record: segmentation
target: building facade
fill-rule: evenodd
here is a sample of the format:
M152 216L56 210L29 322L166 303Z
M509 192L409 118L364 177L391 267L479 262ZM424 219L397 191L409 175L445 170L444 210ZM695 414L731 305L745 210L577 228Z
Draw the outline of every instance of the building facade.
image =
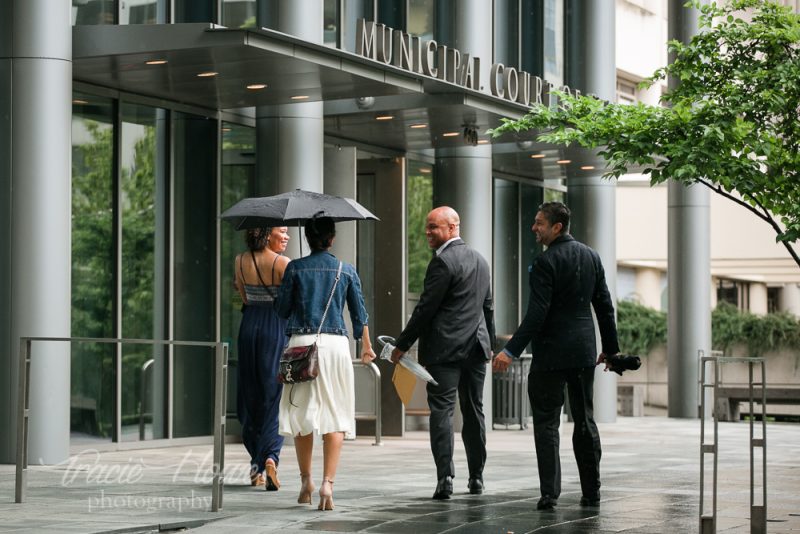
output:
M241 236L216 216L242 197L269 195L297 188L353 197L379 216L380 223L340 223L335 253L359 268L374 335L399 333L418 296L429 255L423 235L424 214L435 205L448 204L460 212L462 236L492 264L498 335L512 334L526 309L528 266L538 249L529 227L539 203L563 198L574 211L572 234L601 252L612 293L616 285L615 183L601 180L602 165L592 152L540 144L533 132L491 140L485 132L505 117L520 118L532 101L551 103L550 89L562 88L614 101L619 90L615 56L615 1L559 0L75 0L54 5L46 0L13 0L0 6L0 245L0 381L0 425L15 430L18 337L22 336L138 338L229 342L234 366L240 302L232 284L233 256L243 248ZM72 443L124 444L198 438L212 433L213 353L196 347L152 348L44 342L35 346L31 374L31 463L64 460ZM385 434L403 434L403 408L390 386L390 369L383 367L383 425ZM612 373L598 373L595 410L600 421L614 421L617 386ZM15 431L0 439L1 460L12 461ZM300 254L298 231L293 229L289 257ZM228 406L233 412L236 386L232 371ZM491 381L487 379L486 412L491 420Z

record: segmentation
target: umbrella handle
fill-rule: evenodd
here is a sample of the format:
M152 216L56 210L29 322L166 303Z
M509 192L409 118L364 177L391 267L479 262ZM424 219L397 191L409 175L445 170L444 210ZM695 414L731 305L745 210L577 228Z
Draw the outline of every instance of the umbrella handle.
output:
M388 344L394 345L396 340L393 337L385 335L380 335L382 336L377 336L377 341L382 345L380 346L384 346Z

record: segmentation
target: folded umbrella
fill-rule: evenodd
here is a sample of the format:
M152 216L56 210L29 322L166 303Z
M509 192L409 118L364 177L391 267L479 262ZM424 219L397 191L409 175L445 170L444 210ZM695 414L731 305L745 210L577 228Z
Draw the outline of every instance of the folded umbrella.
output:
M438 386L438 383L424 367L416 361L405 355L397 362L419 378L426 382L430 383L435 386ZM378 341L384 345L379 358L389 360L391 359L391 354L395 347L394 345L395 339L389 336L378 336Z

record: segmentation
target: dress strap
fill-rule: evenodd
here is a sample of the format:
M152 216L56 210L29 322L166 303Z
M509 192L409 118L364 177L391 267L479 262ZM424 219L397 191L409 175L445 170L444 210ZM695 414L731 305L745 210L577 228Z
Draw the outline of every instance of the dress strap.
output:
M279 256L277 253L273 261L272 265L271 282L274 287L275 284L274 276L275 272L275 265Z
M257 264L255 256L253 251L251 249L251 255L257 275L262 286L267 287L267 286L264 282L261 274Z

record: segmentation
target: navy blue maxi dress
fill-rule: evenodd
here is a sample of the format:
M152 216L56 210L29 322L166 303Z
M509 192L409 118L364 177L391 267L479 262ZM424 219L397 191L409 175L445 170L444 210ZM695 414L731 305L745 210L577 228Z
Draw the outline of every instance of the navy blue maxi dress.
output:
M284 439L278 432L278 417L282 386L277 379L280 358L287 341L285 333L286 320L280 318L272 307L278 292L279 285L266 285L256 265L261 285L243 285L248 304L243 306L243 314L238 337L238 387L237 410L242 429L243 443L251 458L251 468L260 473L264 472L266 459L271 459L278 465L280 452ZM274 263L270 282L274 282Z

